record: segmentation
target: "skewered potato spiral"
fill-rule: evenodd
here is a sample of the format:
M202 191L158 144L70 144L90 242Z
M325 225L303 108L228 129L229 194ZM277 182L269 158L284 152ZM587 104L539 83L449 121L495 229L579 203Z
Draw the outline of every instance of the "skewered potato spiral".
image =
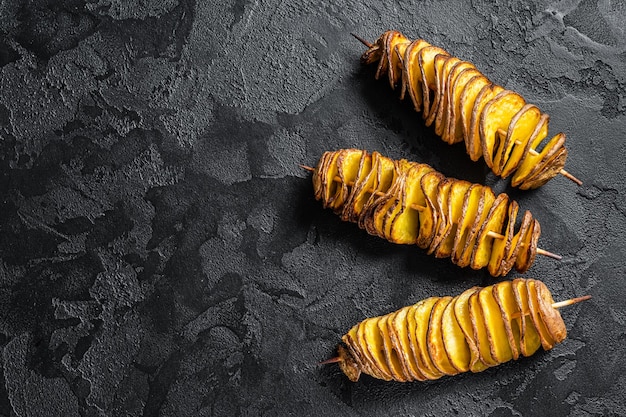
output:
M560 173L580 184L579 180L563 170L567 155L564 133L557 133L539 152L535 151L548 134L548 116L540 111L536 106L526 103L522 96L493 83L488 79L471 63L452 56L448 52L421 39L412 41L396 31L386 31L362 56L361 61L365 64L378 63L376 79L387 73L390 85L394 89L400 82L401 100L408 93L416 111L421 111L427 127L434 123L435 132L448 144L464 141L470 158L475 161L482 157L495 174L503 178L513 175L511 184L522 189L538 188Z
M403 382L431 380L468 371L478 372L522 356L531 356L541 345L546 351L565 339L567 331L560 314L553 306L554 301L547 287L541 281L519 278L512 281L506 281L484 288L474 287L455 297L431 297L387 315L366 319L353 327L342 338L343 344L338 347L338 357L334 359L351 381L357 381L362 372L379 379Z
M370 155L367 151L351 149L324 153L313 173L313 185L316 199L321 200L325 208L331 208L345 221L355 222L369 233L399 244L415 244L438 257L451 257L451 261L461 267L469 266L474 269L486 267L492 276L505 276L513 266L520 272L525 272L534 261L540 230L539 222L527 210L523 215L519 229L515 228L519 205L504 194L496 196L489 187L443 176L428 165L402 160L394 161L375 152Z

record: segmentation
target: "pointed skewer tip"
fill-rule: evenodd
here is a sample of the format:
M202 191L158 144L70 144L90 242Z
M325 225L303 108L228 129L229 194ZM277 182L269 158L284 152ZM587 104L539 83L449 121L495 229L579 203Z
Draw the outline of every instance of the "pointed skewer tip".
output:
M366 47L371 48L373 44L369 42L364 39L353 33L350 34L354 37L366 46Z
M323 365L340 362L343 360L341 357L334 357L327 360L321 362L320 361L318 365Z
M592 295L587 295L583 296L567 300L566 300L552 304L552 307L557 309L563 307L575 304L584 301L588 300L593 297L590 296Z
M564 176L577 184L578 186L582 186L583 182L564 169L563 168L560 172L560 174Z
M537 254L538 254L552 258L558 260L562 260L562 256L539 248L537 250Z
M315 169L311 167L305 165L299 164L299 167L306 170L311 172L315 171Z
M592 298L591 294L579 297L565 300L551 304L552 308L557 309L568 306L587 300ZM512 314L510 318L516 319L521 317L522 313L518 311ZM525 316L531 313L523 313Z

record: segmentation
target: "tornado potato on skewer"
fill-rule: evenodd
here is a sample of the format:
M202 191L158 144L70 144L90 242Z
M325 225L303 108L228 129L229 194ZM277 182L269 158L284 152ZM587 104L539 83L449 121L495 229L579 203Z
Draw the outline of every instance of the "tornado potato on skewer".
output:
M338 362L341 369L351 381L356 382L362 373L384 380L394 380L400 382L434 380L446 375L455 375L467 371L478 372L522 356L531 356L542 346L547 351L566 338L567 332L565 325L557 308L591 298L586 296L555 303L547 287L539 280L518 278L512 281L505 281L485 288L474 287L455 297L431 297L383 316L366 319L353 327L344 335L338 349L338 356L321 364Z
M489 187L443 176L428 165L402 160L394 161L375 152L371 154L363 150L346 149L323 153L315 169L304 167L313 170L313 185L316 199L321 200L325 208L331 208L345 221L352 221L369 233L399 244L414 244L438 257L450 257L452 262L461 267L469 266L474 269L487 267L491 276L505 276L514 266L518 272L525 272L532 264L537 253L559 259L559 256L537 248L540 231L539 223L528 210L523 214L520 225L516 228L519 205L504 194L496 195Z
M398 31L387 31L373 44L353 35L369 48L361 57L362 64L378 63L376 79L387 74L392 89L400 84L401 100L408 94L416 111L421 112L427 126L434 124L435 132L446 142L450 144L464 141L470 158L475 161L482 157L495 174L503 178L513 174L511 184L522 189L530 189L540 187L559 173L581 186L582 182L563 169L567 156L564 133L559 133L547 142L540 152L535 151L548 135L548 115L541 112L537 106L527 103L522 96L493 83L472 64L452 56L448 52L421 39L411 41Z

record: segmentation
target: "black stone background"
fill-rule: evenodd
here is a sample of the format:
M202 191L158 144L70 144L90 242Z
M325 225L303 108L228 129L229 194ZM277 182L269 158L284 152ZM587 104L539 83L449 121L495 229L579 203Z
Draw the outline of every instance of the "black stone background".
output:
M398 1L388 2L241 0L4 0L0 2L0 365L0 414L5 416L454 415L626 415L625 273L626 3L607 0ZM430 164L447 175L492 185L499 191L507 191L542 222L541 246L565 256L562 262L540 257L525 276L544 280L557 300L591 293L593 300L562 310L569 338L552 350L484 371L426 383L388 383L367 377L351 384L335 365L317 366L318 361L331 357L342 334L363 318L389 312L432 295L455 295L472 286L495 282L483 271L464 270L426 255L419 248L392 245L340 220L313 199L310 175L297 164L314 165L324 151L350 146ZM463 146L444 145L387 83L373 81L373 69L359 66L363 46L349 35L350 31L374 41L386 29L399 29L411 37L422 37L473 63L494 81L520 93L551 115L551 132L566 131L570 154L566 168L584 181L582 188L560 176L535 192L514 191L465 156Z

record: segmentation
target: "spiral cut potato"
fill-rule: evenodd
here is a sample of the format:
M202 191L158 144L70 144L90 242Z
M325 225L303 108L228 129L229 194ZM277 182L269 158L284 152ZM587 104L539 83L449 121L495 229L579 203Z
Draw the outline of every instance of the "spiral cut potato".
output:
M431 297L387 315L367 319L356 325L342 337L343 344L338 347L338 356L335 360L351 381L357 381L362 372L379 379L403 382L433 380L446 375L455 375L466 371L478 372L519 357L532 355L541 345L546 351L565 339L567 331L560 314L552 305L554 301L547 287L541 281L520 278L482 288L474 287L455 297Z
M443 176L428 165L402 160L394 161L375 152L371 154L363 150L348 149L324 153L313 173L313 184L316 199L321 200L325 208L331 208L345 221L355 222L369 233L399 244L414 244L438 257L450 257L452 262L461 267L469 266L474 269L487 268L492 276L505 276L514 265L519 272L525 272L533 262L537 252L537 243L540 233L540 223L526 210L517 229L516 222L519 205L504 194L496 196L489 187ZM500 237L495 239L494 232Z
M427 126L434 124L435 131L448 144L464 141L470 158L475 161L482 157L495 174L503 178L513 174L511 184L522 189L537 188L561 172L565 164L567 153L564 133L559 133L546 143L540 152L534 151L548 135L548 115L543 113L534 105L526 103L522 96L493 83L488 79L471 63L452 56L447 52L420 39L412 41L396 31L387 31L362 55L361 61L365 64L378 62L377 79L387 73L392 89L400 84L402 100L407 92L416 110L421 112Z

